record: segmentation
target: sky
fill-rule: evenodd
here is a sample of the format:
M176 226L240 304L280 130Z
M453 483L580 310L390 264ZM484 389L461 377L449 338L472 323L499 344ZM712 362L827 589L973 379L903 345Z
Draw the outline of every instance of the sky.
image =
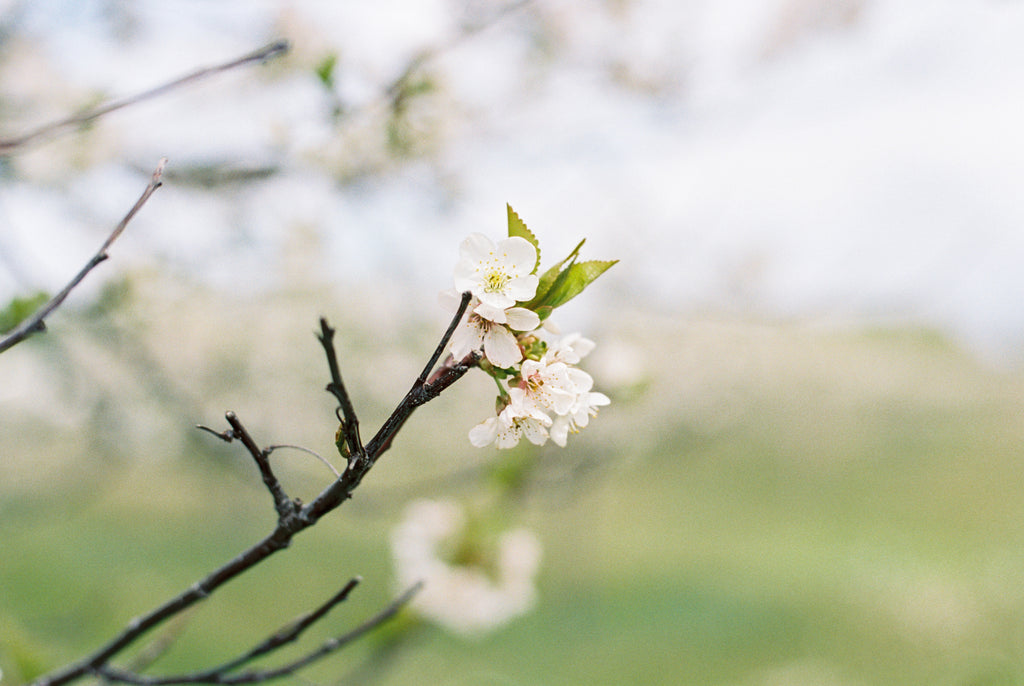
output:
M79 268L135 199L160 156L170 158L169 171L209 165L238 169L274 168L267 178L209 189L169 181L132 225L132 238L117 246L118 259L184 273L219 288L274 288L287 276L276 261L297 232L310 231L323 243L318 268L341 284L357 281L430 291L447 288L459 240L473 230L500 236L508 201L539 236L545 263L559 258L585 236L584 257L623 260L608 276L607 295L588 298L595 310L635 303L676 316L713 312L826 323L917 324L939 328L987 359L1022 361L1024 345L1024 206L1019 201L1024 165L1024 3L1002 0L631 0L537 0L525 3L383 0L374 3L292 2L8 2L0 2L0 99L1 133L13 134L104 97L122 97L285 37L294 49L281 64L239 70L108 117L87 133L42 143L0 169L0 299L36 287L56 289ZM409 101L412 152L398 161L381 150L383 90L423 51L430 53L420 72L431 90ZM338 61L329 89L316 79L313 68L330 54ZM266 277L257 284L239 278L255 269ZM467 33L464 26L483 21L485 28Z

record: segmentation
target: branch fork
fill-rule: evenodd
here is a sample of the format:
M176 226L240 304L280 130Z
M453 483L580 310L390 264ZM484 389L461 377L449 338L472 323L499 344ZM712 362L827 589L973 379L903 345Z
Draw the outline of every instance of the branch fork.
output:
M294 536L317 523L319 519L342 504L381 457L413 411L441 393L480 360L474 353L456 362L450 355L440 367L435 368L468 306L471 294L464 293L458 310L425 367L397 407L367 444L361 443L355 410L342 380L333 341L335 330L321 317L318 338L325 351L330 377L325 389L339 401L336 413L343 423L342 433L349 460L345 470L308 505L289 497L272 468L269 458L276 446L262 449L234 412L224 414L230 428L219 432L204 426L197 427L227 442L240 441L252 458L273 501L278 516L276 525L269 535L159 607L130 621L118 636L92 654L60 670L38 678L31 686L60 686L91 675L107 682L142 686L170 686L174 684L216 684L224 686L260 683L294 674L298 670L333 653L388 620L410 601L421 585L414 585L375 615L347 633L329 639L301 657L276 668L239 671L246 664L300 638L302 633L345 599L360 580L353 579L320 607L277 630L249 651L217 667L185 674L155 677L116 667L110 662L149 631L190 608L214 593L217 589L290 544Z

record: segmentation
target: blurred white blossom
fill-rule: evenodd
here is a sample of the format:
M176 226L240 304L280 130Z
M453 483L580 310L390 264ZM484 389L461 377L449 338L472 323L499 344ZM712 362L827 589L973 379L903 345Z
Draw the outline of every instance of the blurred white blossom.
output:
M407 507L404 518L392 532L391 540L398 586L404 589L422 580L424 587L410 605L420 615L456 633L466 636L476 636L495 629L530 610L536 602L535 578L541 559L541 545L533 533L521 528L505 532L498 538L496 548L491 555L469 560L452 560L452 550L457 551L466 544L467 518L463 508L453 501L416 500Z

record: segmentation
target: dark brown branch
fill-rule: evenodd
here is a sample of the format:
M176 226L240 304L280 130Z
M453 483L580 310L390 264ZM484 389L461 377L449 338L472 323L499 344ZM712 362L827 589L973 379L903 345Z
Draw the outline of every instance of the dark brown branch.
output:
M421 582L414 585L376 614L357 627L344 634L328 639L318 647L300 658L277 668L253 670L232 674L234 669L295 639L308 625L303 626L295 635L290 635L292 628L284 628L280 642L276 640L276 634L265 641L269 649L253 654L263 644L241 658L214 670L162 677L149 677L109 667L104 667L95 671L96 675L108 682L130 684L136 686L170 686L176 684L209 684L228 685L261 683L289 676L348 645L393 617L403 607L409 602L422 587ZM320 609L301 619L311 619L310 624L320 618L332 607L342 601L354 585L354 580Z
M205 431L228 443L239 440L254 459L260 472L262 480L271 494L274 501L275 509L281 519L294 515L295 505L288 497L272 469L269 462L269 455L276 449L283 446L273 446L261 450L234 412L228 411L225 417L231 428L219 433L204 425L196 425L198 429Z
M448 344L456 328L464 315L470 300L467 294L463 294L462 301L424 371L378 432L364 448L359 459L351 459L348 466L341 476L300 511L299 517L311 524L346 500L383 453L389 448L392 440L404 423L416 408L436 396L460 377L477 362L478 358L473 353L452 368L452 373L432 384L426 384L426 376ZM328 350L328 362L333 358L333 345ZM321 320L323 328L330 330L325 321Z
M440 358L451 339L455 330L461 321L467 309L472 296L471 292L467 291L461 294L461 299L455 315L451 321L448 328L442 338L430 359L417 379L416 384L421 386L426 383L429 375Z
M34 334L45 330L45 318L61 305L75 287L97 266L108 258L107 251L113 243L123 232L129 223L150 197L162 184L162 174L168 159L162 157L153 173L150 182L134 205L106 239L99 250L65 287L32 315L22 322L4 338L0 340L0 354Z
M77 127L91 122L98 118L110 113L162 95L175 89L211 76L254 62L262 62L286 53L289 48L288 41L280 40L240 57L221 64L200 69L174 80L138 94L108 103L91 110L43 125L27 133L14 137L0 139L0 156L9 155L19 148L37 140L65 129Z
M296 508L295 504L287 495L272 469L268 458L269 452L260 449L233 411L228 411L224 416L231 427L232 435L238 439L246 448L256 463L264 483L273 498L275 509L281 519L292 516Z
M333 341L335 330L329 326L325 318L321 317L320 321L321 331L317 336L324 349L328 364L331 379L326 388L338 401L342 416L343 434L348 451L347 458L351 461L354 457L358 459L364 457L364 448L361 441L358 428L359 424L353 405L342 380Z
M101 676L107 680L151 686L156 686L161 682L127 672L119 672L109 665L111 660L153 628L203 600L223 585L290 545L294 536L315 524L322 516L335 509L348 498L387 447L405 420L415 408L433 398L459 378L479 360L474 353L457 363L449 360L425 381L418 377L412 388L371 442L373 450L366 449L365 459L351 460L345 471L309 505L299 508L299 503L275 494L275 506L281 503L277 525L269 535L177 596L146 614L133 619L120 634L92 654L34 681L32 686L60 686L90 675ZM286 676L347 644L388 619L418 591L417 585L376 616L353 631L329 641L312 653L282 668L258 672L249 672L202 683L234 684L253 683ZM233 413L227 413L230 430L218 433L204 426L198 427L226 441L240 440L260 467L265 483L277 480L267 466L265 472L266 451L260 449ZM470 300L464 297L462 304L442 338L437 350L444 351ZM330 363L334 345L326 346ZM435 350L430 368L440 353ZM325 332L331 328L323 322Z

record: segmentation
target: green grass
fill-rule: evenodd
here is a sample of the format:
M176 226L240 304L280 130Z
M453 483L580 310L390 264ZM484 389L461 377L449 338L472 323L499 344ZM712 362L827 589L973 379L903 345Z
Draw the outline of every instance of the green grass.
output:
M537 610L480 640L466 641L428 627L413 633L384 663L370 663L385 643L366 640L304 673L314 684L370 674L378 684L815 684L1024 684L1024 375L986 369L931 332L830 332L718 322L681 325L665 321L646 328L649 337L624 342L646 365L641 383L609 389L617 401L563 452L544 449L535 478L509 521L528 523L546 544ZM0 472L0 661L7 684L78 657L116 632L127 620L179 591L269 531L272 509L252 469L239 459L223 470L207 466L242 449L230 446L90 464L70 432L21 422L4 428L29 432ZM408 498L465 489L452 475L479 462L480 454L465 446L464 433L479 414L480 386L468 386L421 410L353 500L282 553L217 594L191 616L176 646L153 671L188 669L218 662L320 602L356 573L365 581L308 639L308 644L357 624L393 597L386 533ZM295 413L274 395L262 395L271 427L257 435L298 442L323 431L322 450L333 433L317 401ZM281 472L308 498L324 480L320 467L291 456ZM65 463L31 466L35 454ZM595 353L594 372L600 385L601 357ZM679 342L667 358L660 343Z

